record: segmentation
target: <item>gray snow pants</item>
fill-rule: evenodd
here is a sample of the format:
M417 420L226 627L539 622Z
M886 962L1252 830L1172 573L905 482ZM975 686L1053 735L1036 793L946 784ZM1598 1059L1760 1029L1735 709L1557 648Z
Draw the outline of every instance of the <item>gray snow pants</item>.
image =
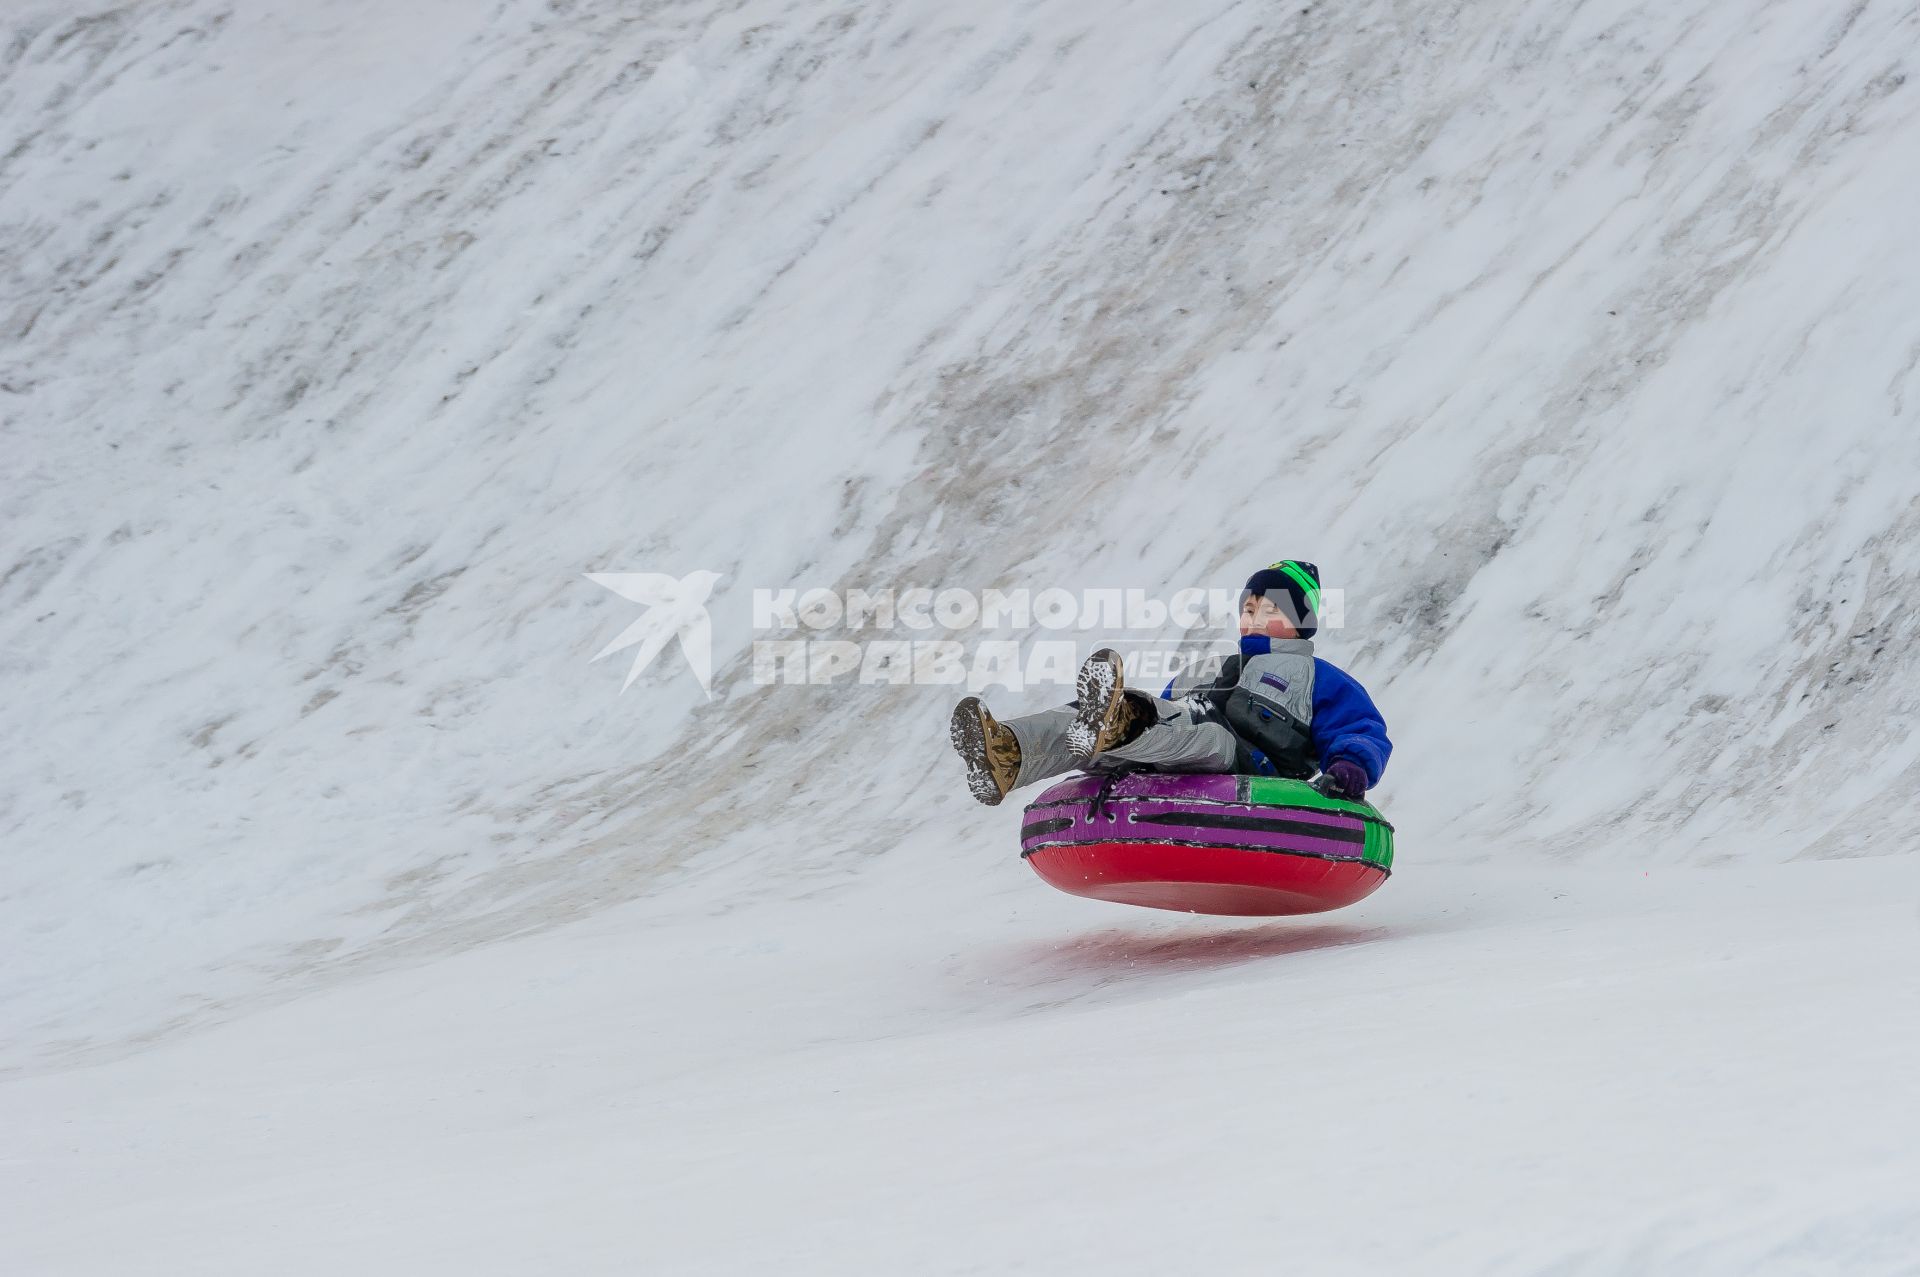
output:
M1159 719L1128 744L1099 754L1084 769L1090 771L1110 770L1123 763L1135 769L1179 773L1232 773L1238 745L1232 730L1208 708L1195 708L1188 703L1149 697ZM1064 748L1067 731L1075 718L1075 709L1068 705L1005 721L1020 744L1021 765L1016 788L1081 768Z

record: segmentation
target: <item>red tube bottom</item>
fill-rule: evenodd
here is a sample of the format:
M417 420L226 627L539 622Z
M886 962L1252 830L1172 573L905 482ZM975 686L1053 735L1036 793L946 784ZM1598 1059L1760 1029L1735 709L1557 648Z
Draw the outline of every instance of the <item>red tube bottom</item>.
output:
M1172 911L1231 916L1280 916L1323 912L1355 903L1375 891L1388 875L1381 868L1363 863L1234 848L1145 843L1094 843L1041 848L1025 857L1041 878L1059 890L1079 896Z

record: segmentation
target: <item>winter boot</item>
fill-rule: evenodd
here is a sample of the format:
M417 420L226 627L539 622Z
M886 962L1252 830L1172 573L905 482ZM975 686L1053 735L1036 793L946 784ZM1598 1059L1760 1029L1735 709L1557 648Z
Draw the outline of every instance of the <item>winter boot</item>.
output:
M1111 649L1100 649L1083 664L1076 679L1076 717L1066 733L1065 746L1070 755L1083 766L1098 754L1128 744L1158 719L1145 697L1125 691L1122 658Z
M974 797L985 805L997 805L1014 786L1021 767L1021 754L1018 741L1011 729L995 720L978 697L968 696L955 705L950 722L950 740L966 765L968 785Z

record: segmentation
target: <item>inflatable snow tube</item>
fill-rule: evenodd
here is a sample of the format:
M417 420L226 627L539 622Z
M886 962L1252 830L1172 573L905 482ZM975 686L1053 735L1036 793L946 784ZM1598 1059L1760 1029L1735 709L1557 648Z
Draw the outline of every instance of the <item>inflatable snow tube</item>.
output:
M1076 776L1049 788L1027 807L1021 835L1023 857L1046 882L1064 892L1096 899L1183 912L1244 916L1307 914L1340 908L1370 895L1390 874L1393 856L1393 828L1371 804L1326 797L1305 782L1256 776L1135 773L1120 777Z

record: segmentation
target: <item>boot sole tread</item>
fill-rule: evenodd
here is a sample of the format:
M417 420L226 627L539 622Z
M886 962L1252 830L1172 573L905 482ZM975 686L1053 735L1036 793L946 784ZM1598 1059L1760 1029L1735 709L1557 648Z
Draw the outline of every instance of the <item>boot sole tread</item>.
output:
M973 796L984 805L997 805L1006 797L993 777L988 757L986 736L980 717L978 698L968 697L956 705L950 720L950 740L966 766L968 787Z

